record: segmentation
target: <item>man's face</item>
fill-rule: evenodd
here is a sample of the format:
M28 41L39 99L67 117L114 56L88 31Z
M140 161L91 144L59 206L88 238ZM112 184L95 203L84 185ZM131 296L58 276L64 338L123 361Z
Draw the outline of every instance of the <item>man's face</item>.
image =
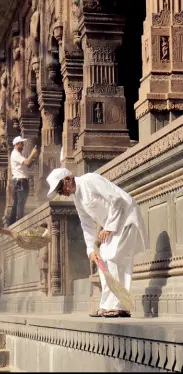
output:
M20 142L16 144L16 149L20 152L22 152L24 147L24 142Z
M74 177L71 175L66 177L62 180L61 180L56 189L56 191L60 196L62 195L66 196L70 196L71 194L75 193L76 189L75 180L74 182Z

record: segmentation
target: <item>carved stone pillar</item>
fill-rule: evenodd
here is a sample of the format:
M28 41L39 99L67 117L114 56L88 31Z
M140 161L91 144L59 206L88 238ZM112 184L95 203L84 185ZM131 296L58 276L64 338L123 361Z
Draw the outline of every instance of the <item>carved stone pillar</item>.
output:
M80 103L83 84L83 62L82 53L79 51L76 52L74 56L70 55L66 55L62 62L62 71L65 93L66 97L65 104L65 116L63 132L62 140L63 150L63 159L62 166L68 168L75 174L77 174L77 165L74 161L74 152L77 148L77 141L80 129Z
M13 198L12 193L13 195L12 186L12 174L11 170L10 159L11 153L13 149L12 140L12 138L8 138L7 156L8 158L7 176L6 193L6 204L4 212L3 221L3 225L5 226L9 226L9 219L13 202Z
M142 38L143 75L139 92L139 101L135 104L136 116L139 121L139 139L142 143L153 133L163 127L171 121L181 115L183 111L183 96L182 92L183 82L183 61L182 56L183 24L183 5L182 1L176 0L152 0L150 1L146 0L146 19L144 23L144 32Z
M3 145L0 145L0 208L1 206L0 213L0 226L3 226L3 213L5 208L6 202L6 190L7 182L8 174L7 176L8 162L8 158L7 147L3 142Z
M41 138L42 141L40 154L39 159L39 181L37 193L37 204L39 205L43 203L47 197L48 187L48 183L47 185L46 179L49 173L55 168L60 167L60 152L61 148L60 141L61 136L58 124L58 119L59 107L53 104L53 105L47 106L42 104L41 100L39 100L42 119L42 123ZM61 106L62 93L58 93L59 103Z
M75 160L79 165L79 174L95 170L106 162L112 159L123 152L130 144L126 122L126 106L123 88L117 86L117 66L115 56L115 51L121 44L124 25L124 20L115 13L115 6L111 15L111 9L105 9L105 13L100 6L100 1L91 1L89 2L84 0L81 14L79 17L79 31L81 35L82 46L84 53L83 80L83 86L81 106L81 122L79 138L75 155ZM101 34L101 24L103 25L102 38L97 36ZM113 6L114 2L110 4Z
M48 246L44 247L45 248L40 249L38 257L38 262L37 260L40 270L40 283L39 287L40 291L46 294L48 293Z
M59 295L61 292L61 288L60 269L60 222L58 221L53 220L52 223L52 233L51 252L51 294L54 296Z
M37 114L37 117L28 117L22 116L20 119L20 123L21 135L27 139L27 141L24 146L23 155L27 158L30 154L34 146L38 144L39 140L38 138L39 134L40 126L40 118ZM33 210L31 209L35 209L37 205L36 198L36 193L39 176L39 159L37 156L37 159L32 163L28 169L29 179L29 193L25 209L25 214L27 214Z

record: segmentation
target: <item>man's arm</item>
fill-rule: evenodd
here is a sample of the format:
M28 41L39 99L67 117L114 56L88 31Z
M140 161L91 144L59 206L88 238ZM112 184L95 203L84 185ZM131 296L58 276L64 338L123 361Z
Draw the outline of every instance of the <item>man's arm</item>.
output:
M37 149L34 147L30 155L27 159L23 158L25 159L21 162L23 163L27 166L29 166L33 160L37 155Z
M118 230L118 225L121 219L121 212L126 210L127 206L128 206L132 199L129 195L124 192L126 199L123 199L117 186L116 186L112 183L100 175L96 173L92 173L90 177L88 174L88 178L87 181L90 189L94 195L95 196L100 196L106 200L109 204L109 212L107 220L103 229L106 231L114 232Z
M90 216L77 204L76 207L78 214L78 215L80 219L81 225L83 232L84 237L87 248L87 252L88 258L93 251L94 251L96 238L97 238L97 231L94 222Z

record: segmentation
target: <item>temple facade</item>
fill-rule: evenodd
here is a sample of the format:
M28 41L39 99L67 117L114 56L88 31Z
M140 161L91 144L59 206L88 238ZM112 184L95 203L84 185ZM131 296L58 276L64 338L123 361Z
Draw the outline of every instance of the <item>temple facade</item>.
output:
M138 7L134 0L126 2L116 1L83 0L23 1L7 0L1 5L0 68L0 172L1 206L0 210L1 222L7 225L12 202L11 173L9 160L12 149L12 138L21 133L28 140L24 151L25 157L36 143L39 147L39 157L36 164L29 169L29 183L30 191L26 209L27 213L45 202L47 185L45 179L49 172L60 165L60 151L63 146L63 159L62 164L78 175L95 170L125 151L137 141L144 142L152 134L174 119L181 115L183 107L182 85L183 80L182 73L183 68L182 47L183 30L182 13L182 2L178 0L159 0L143 1ZM132 9L137 13L132 17ZM136 72L133 72L133 59ZM139 139L137 133L137 127L139 127Z
M36 162L29 169L29 195L26 206L25 216L11 227L20 232L46 222L51 238L50 244L39 251L22 249L8 237L1 237L0 248L0 329L7 334L7 346L11 353L11 364L24 371L67 370L83 371L86 367L91 371L173 371L181 372L183 367L182 334L182 319L178 327L178 322L182 317L183 295L183 187L183 0L2 0L0 8L0 225L9 226L9 216L12 204L12 179L10 165L13 138L20 134L29 140L25 143L24 154L28 156L34 144L38 146L39 155ZM73 203L69 198L58 197L52 201L47 200L48 185L45 180L49 172L61 165L68 168L76 175L96 171L131 194L141 207L151 246L145 253L135 255L132 288L134 306L131 321L115 323L94 322L86 318L89 311L97 308L100 296L100 283L97 270L89 264L79 219ZM37 360L33 359L32 352L37 352Z

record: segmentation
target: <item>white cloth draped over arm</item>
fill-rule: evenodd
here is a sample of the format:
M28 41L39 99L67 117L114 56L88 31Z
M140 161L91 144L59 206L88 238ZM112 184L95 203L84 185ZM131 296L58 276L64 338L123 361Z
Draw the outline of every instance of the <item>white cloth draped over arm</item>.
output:
M104 178L100 175L96 173L93 173L91 177L88 178L88 182L93 196L98 197L96 196L101 197L105 199L109 204L109 212L107 220L105 224L104 229L105 230L113 232L117 231L118 227L119 222L120 223L122 211L124 213L129 205L129 202L131 203L131 199L132 200L130 196L124 192L124 196L126 197L126 200L122 198L119 187L116 186L106 179ZM129 201L125 201L128 199Z
M80 207L77 206L77 208L78 214L80 219L84 237L87 248L87 254L89 258L90 253L94 251L95 243L97 236L97 231L94 222L90 216Z

